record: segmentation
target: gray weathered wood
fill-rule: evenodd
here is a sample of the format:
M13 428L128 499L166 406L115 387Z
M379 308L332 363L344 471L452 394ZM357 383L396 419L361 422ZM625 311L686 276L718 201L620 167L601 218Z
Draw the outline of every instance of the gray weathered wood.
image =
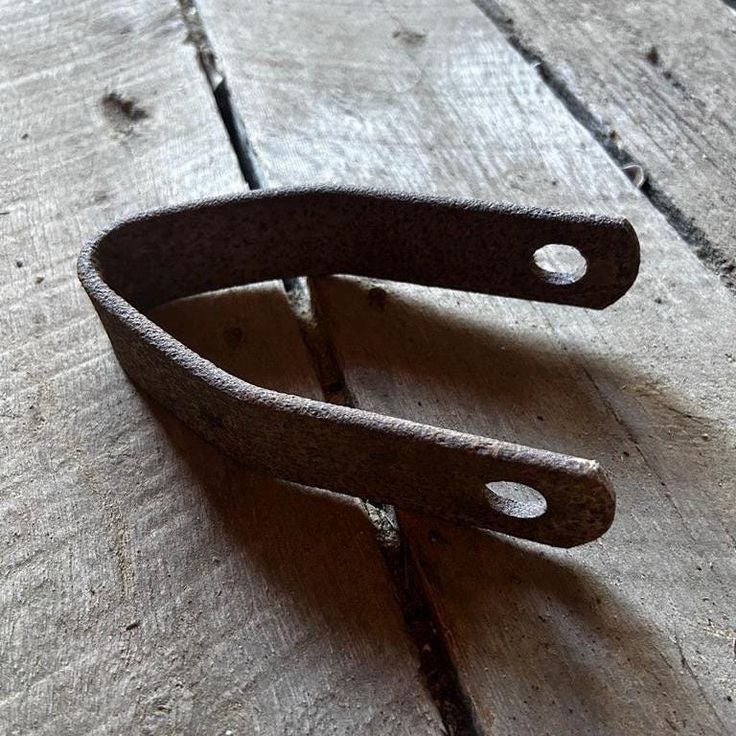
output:
M721 0L704 0L692 3L665 0L610 2L565 0L551 4L542 0L477 0L516 43L541 61L543 72L550 73L563 95L619 158L641 163L653 197L706 259L733 285L736 260L734 201L736 194L736 137L733 119L736 106L736 85L732 84L736 61L736 12Z
M0 732L4 734L163 733L437 733L439 719L422 687L370 524L357 504L251 475L227 462L135 391L124 377L74 272L80 244L113 218L145 208L241 190L242 181L174 3L67 0L59 3L0 3L2 25L0 187L2 390L0 401L2 555L0 559ZM320 392L281 288L271 286L170 306L158 317L209 356L263 384L314 395Z
M320 284L315 292L357 405L421 421L600 458L608 468L619 492L619 514L613 528L600 542L574 552L551 551L403 517L466 690L487 733L728 734L735 728L733 655L734 497L736 402L734 394L736 302L726 290L482 14L468 2L289 3L244 8L233 0L206 0L206 16L270 183L340 182L482 197L623 214L635 224L643 246L643 273L631 293L603 314L419 288L333 278Z

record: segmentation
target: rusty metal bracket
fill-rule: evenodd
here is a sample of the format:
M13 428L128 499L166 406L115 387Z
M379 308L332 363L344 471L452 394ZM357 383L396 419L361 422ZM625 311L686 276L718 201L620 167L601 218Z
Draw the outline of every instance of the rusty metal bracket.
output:
M349 274L598 309L611 304L626 292L638 274L640 246L627 220L479 203L347 189L263 190L232 198L150 213L117 225L81 250L78 274L98 313L122 366L134 382L202 436L252 468L302 484L391 504L399 508L557 546L571 547L595 539L611 525L615 509L615 496L597 462L420 424L260 388L234 377L192 351L145 316L152 307L187 295L254 282L305 275ZM573 245L587 261L585 273L568 279L538 269L533 254L546 244ZM488 494L486 484L505 481L531 486L544 496L547 510L535 518L526 518L525 509Z

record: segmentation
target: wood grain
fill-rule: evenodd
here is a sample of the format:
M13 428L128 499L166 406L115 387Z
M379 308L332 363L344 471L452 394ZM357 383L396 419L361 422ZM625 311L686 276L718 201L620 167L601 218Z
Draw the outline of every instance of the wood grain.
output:
M628 296L607 311L598 313L344 278L322 281L314 292L357 405L385 413L599 458L610 471L619 493L619 517L603 540L579 551L558 552L402 517L481 727L486 733L728 734L736 727L733 694L734 473L736 400L731 389L736 369L733 298L484 16L472 4L459 2L306 3L295 0L266 8L242 6L232 0L207 0L204 11L270 183L340 182L506 200L627 215L636 228L644 251L641 277Z
M2 34L0 184L2 387L0 399L2 557L0 563L0 732L4 734L193 734L436 733L439 721L417 675L417 662L405 634L370 524L358 505L250 474L226 461L134 390L116 363L102 329L76 280L75 263L81 243L116 217L145 208L241 190L242 180L174 3L67 0L59 3L0 3ZM281 287L272 285L169 306L157 317L212 359L267 385L314 395L320 392Z
M721 0L707 0L686 6L675 0L607 2L557 2L552 6L543 0L478 0L514 43L539 60L541 72L551 77L560 93L621 161L633 160L643 167L649 194L704 258L733 286L736 263L736 218L733 211L736 151L733 111L736 107L736 90L730 79L736 63L736 13Z

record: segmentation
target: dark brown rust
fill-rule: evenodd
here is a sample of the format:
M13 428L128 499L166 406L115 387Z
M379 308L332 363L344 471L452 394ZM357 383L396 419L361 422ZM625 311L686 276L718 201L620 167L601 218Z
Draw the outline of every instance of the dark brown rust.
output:
M557 546L574 546L595 539L611 525L615 508L614 496L598 463L266 390L234 377L190 350L147 318L143 312L166 301L209 290L297 275L349 274L600 309L620 298L635 280L639 263L639 243L626 220L478 203L344 189L295 189L253 192L239 197L147 214L118 225L84 248L79 258L79 275L108 333L118 359L133 381L205 438L254 469L307 485L392 504L397 507ZM534 251L551 242L575 246L588 262L585 274L575 284L543 276L533 263ZM536 488L546 498L547 510L537 518L521 518L485 492L486 483L512 481Z

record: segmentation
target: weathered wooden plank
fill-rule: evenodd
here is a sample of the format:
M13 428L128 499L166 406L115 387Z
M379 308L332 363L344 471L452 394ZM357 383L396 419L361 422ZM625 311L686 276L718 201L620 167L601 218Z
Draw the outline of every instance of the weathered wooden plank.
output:
M730 80L736 64L736 13L721 0L706 0L685 6L675 0L657 0L653 2L555 2L553 6L543 0L477 0L517 46L540 60L541 68L616 157L624 161L632 159L643 166L651 196L705 258L734 286L736 216L733 211L736 152L733 111L736 107L736 89Z
M335 279L319 284L315 294L358 406L436 424L601 459L619 490L619 512L614 527L599 543L565 553L407 518L403 519L464 683L484 728L488 733L731 733L735 726L733 694L734 464L736 401L730 388L734 375L733 298L480 12L467 2L290 3L244 9L232 0L206 0L206 15L269 181L279 184L329 181L474 196L623 214L631 219L643 242L643 272L631 293L607 312L597 313L404 286Z
M370 524L357 504L251 475L227 462L139 394L126 382L74 273L81 241L125 212L243 189L242 181L174 2L98 3L70 0L59 3L0 3L2 23L0 236L2 260L0 327L3 337L0 404L2 556L0 560L0 732L10 734L146 733L346 733L351 727L367 733L435 733L439 721L422 687ZM281 288L270 286L170 306L158 315L173 331L228 367L266 385L312 394L320 392Z

